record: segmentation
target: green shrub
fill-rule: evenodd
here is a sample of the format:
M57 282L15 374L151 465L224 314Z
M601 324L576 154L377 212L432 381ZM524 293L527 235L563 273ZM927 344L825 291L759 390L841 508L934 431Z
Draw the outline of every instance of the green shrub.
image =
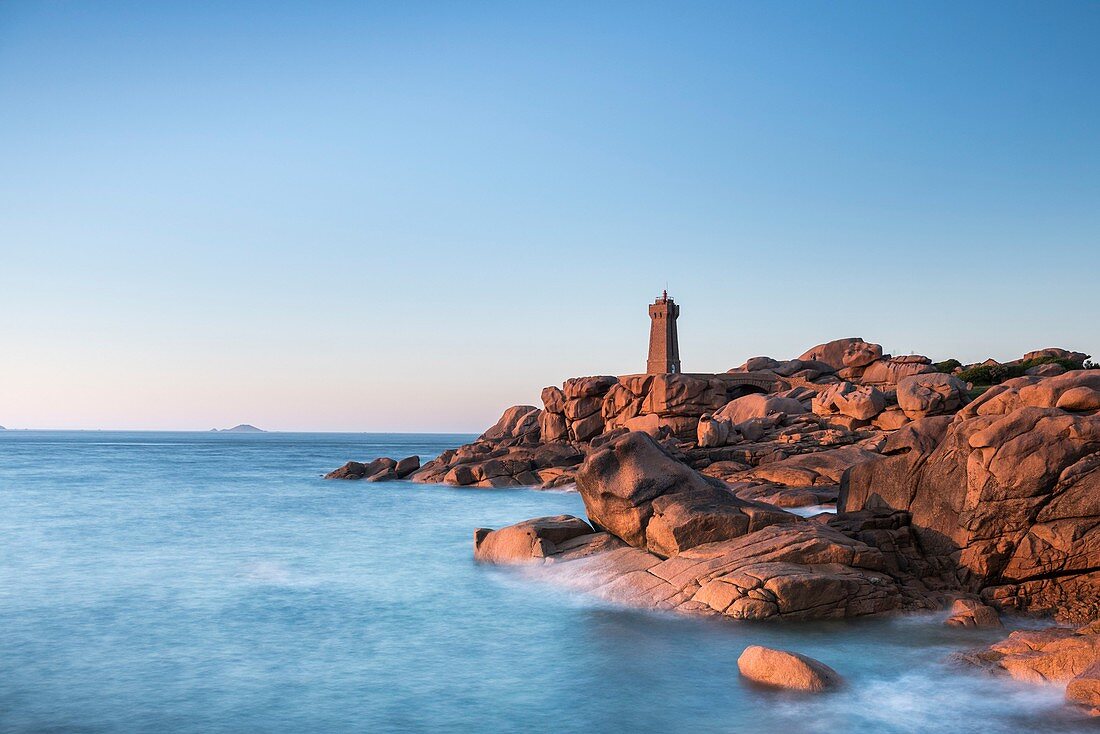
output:
M1048 356L1024 361L1020 363L1025 369L1046 364L1058 364L1068 371L1082 369L1084 363L1065 358L1057 358Z
M995 365L980 365L967 369L962 370L956 377L977 386L989 386L999 384L1009 379L1024 376L1028 369L1045 364L1057 364L1068 370L1082 369L1082 363L1068 359L1048 356L1019 362L1015 364Z
M979 365L971 368L962 370L957 376L960 380L976 385L995 385L1024 374L1025 370L1021 365Z
M957 368L962 366L960 361L952 358L941 362L936 363L933 365L937 372L948 374L950 374Z

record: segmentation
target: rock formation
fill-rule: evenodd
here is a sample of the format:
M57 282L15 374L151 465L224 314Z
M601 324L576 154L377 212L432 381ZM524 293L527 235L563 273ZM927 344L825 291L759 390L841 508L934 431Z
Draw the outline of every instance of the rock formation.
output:
M911 572L919 570L905 518L898 514L876 516L869 512L848 517L836 528L825 522L810 522L769 505L739 498L730 486L690 469L644 432L631 432L613 439L592 452L577 472L578 489L595 532L587 536L579 519L554 518L555 522L576 529L571 545L561 553L532 539L542 520L494 531L478 530L476 557L497 562L553 564L580 559L571 575L574 584L612 600L698 614L722 615L737 619L804 619L855 616L931 605L923 594L930 593ZM507 561L498 560L505 544ZM861 540L877 541L883 548Z
M900 608L905 600L895 581L885 571L888 565L883 553L826 526L800 522L788 525L776 525L730 540L701 544L668 558L628 545L608 532L579 535L551 551L546 544L509 542L507 554L497 550L495 541L492 555L479 549L496 536L504 538L529 532L525 523L495 531L479 529L475 535L476 557L498 563L569 564L568 580L573 586L616 602L693 614L720 615L735 619L809 619L867 615Z
M633 431L592 452L577 473L577 486L591 521L632 545L644 548L663 556L673 555L700 544L737 537L775 523L796 521L797 517L771 506L754 503L738 498L724 483L701 474L673 458L647 434Z
M1019 630L1011 633L1007 638L988 647L954 655L957 661L1028 682L1066 685L1066 701L1083 707L1086 712L1096 716L1100 715L1100 623L1094 623L1079 628L1065 627L1050 627L1043 629Z
M937 415L952 414L969 402L969 398L966 384L951 375L936 373L923 373L902 378L898 383L896 391L897 403L910 421Z
M542 442L541 435L545 412L532 406L514 406L506 410L498 422L472 443L444 452L410 476L413 481L485 488L531 486L554 487L572 483L573 469L584 457L584 450L576 444L565 442Z
M558 516L537 518L519 523L500 530L493 530L481 528L475 531L475 561L500 564L527 563L533 559L544 558L561 552L561 546L566 542L582 536L590 536L595 532L587 522L571 516L562 515Z
M421 466L419 456L410 456L399 461L386 457L382 457L367 463L349 461L343 466L325 475L324 479L339 479L362 480L373 482L387 481L407 478Z
M966 390L950 375L919 372L903 378L895 389L916 418L889 432L871 426L831 427L828 421L854 397L887 404L889 394L845 381L811 392L735 397L696 426L701 438L725 424L724 438L686 443L665 430L651 433L615 428L577 447L579 467L574 474L600 550L583 553L585 588L613 599L691 612L757 619L845 616L938 606L957 594L980 594L985 601L958 600L950 624L976 627L997 625L997 609L1025 610L1079 620L1096 619L1098 496L1100 432L1096 410L1100 372L1077 371L1054 377L1024 377L993 388L969 405ZM803 520L778 508L827 503L840 495L840 513ZM561 394L567 401L592 396L594 383L625 391L624 383L600 378ZM550 551L527 558L556 563L563 558ZM806 412L808 401L822 414Z
M578 487L592 526L565 520L574 537L553 536L554 522L483 533L478 558L487 562L536 561L553 565L571 559L584 565L588 588L618 600L739 618L808 618L934 607L959 598L951 624L982 627L1006 610L1052 615L1079 623L1097 618L1100 577L1100 371L1075 369L1088 355L1055 348L1034 351L1013 362L964 366L954 359L935 364L922 355L893 356L859 337L821 343L789 361L757 356L722 374L656 373L572 378L542 391L542 406L514 405L474 442L443 453L410 474L406 462L349 463L329 476L377 480L399 476L422 482L478 487ZM779 508L802 508L806 516L835 502L840 514L802 519ZM968 385L969 376L988 378L997 384Z
M944 624L962 629L999 627L1004 612L1028 612L1092 627L1015 632L1008 640L964 659L1023 678L1066 681L1068 701L1098 709L1100 588L1100 370L1070 369L1060 361L1085 357L1066 350L1041 350L1009 365L965 367L953 359L935 365L928 357L883 355L882 347L854 338L824 343L789 361L757 357L723 375L659 374L576 378L543 390L543 409L518 405L476 441L431 461L414 479L480 486L577 483L588 518L541 518L475 534L475 557L483 563L536 563L562 582L620 603L742 620L797 620L859 616L952 606ZM741 669L765 684L824 687L829 676L806 659L780 651L752 650ZM976 388L967 375L998 378ZM820 512L836 501L837 513ZM804 508L799 516L780 508Z
M1100 417L1094 407L1100 394L1100 371L1080 370L1049 378L1021 377L993 387L956 415L919 419L893 434L883 447L883 458L854 466L843 484L839 508L842 512L882 506L908 511L926 553L957 564L959 585L999 607L1055 615L1070 622L1097 619L1100 603Z
M820 693L840 686L843 679L835 670L821 662L797 653L754 645L746 648L737 661L740 674L747 679L757 684L806 692Z
M1097 660L1067 683L1065 696L1067 701L1082 707L1092 716L1100 716L1100 660Z

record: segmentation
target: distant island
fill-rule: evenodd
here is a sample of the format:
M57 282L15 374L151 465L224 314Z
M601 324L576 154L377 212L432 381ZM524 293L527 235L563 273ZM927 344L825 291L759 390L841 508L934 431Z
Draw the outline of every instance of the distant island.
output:
M261 433L266 431L249 424L240 424L228 429L211 429L211 432L224 432L247 433Z

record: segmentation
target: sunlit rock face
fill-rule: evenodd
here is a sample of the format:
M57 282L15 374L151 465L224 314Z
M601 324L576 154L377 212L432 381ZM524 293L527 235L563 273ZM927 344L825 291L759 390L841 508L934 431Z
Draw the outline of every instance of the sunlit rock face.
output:
M1022 377L989 390L954 416L925 418L909 424L890 437L882 450L887 457L853 467L839 496L841 512L882 504L909 511L927 552L958 561L960 581L998 606L1056 615L1069 621L1095 620L1100 606L1100 421L1092 394L1100 394L1100 372L1082 370L1048 378Z

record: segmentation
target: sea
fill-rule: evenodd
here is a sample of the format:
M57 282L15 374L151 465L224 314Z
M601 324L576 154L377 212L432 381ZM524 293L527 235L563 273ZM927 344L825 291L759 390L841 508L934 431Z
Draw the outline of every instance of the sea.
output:
M473 437L436 434L68 432L0 431L0 732L555 732L829 732L1096 732L1093 722L1063 705L1060 687L1024 684L960 667L948 660L953 651L992 642L1004 634L943 627L943 613L823 623L765 624L693 618L616 606L540 576L538 569L485 567L472 561L472 532L537 516L585 512L576 492L466 489L430 485L322 480L322 474L348 461L419 454L424 461ZM823 661L845 676L846 686L829 695L800 695L753 687L739 677L736 658L751 643L793 650Z

